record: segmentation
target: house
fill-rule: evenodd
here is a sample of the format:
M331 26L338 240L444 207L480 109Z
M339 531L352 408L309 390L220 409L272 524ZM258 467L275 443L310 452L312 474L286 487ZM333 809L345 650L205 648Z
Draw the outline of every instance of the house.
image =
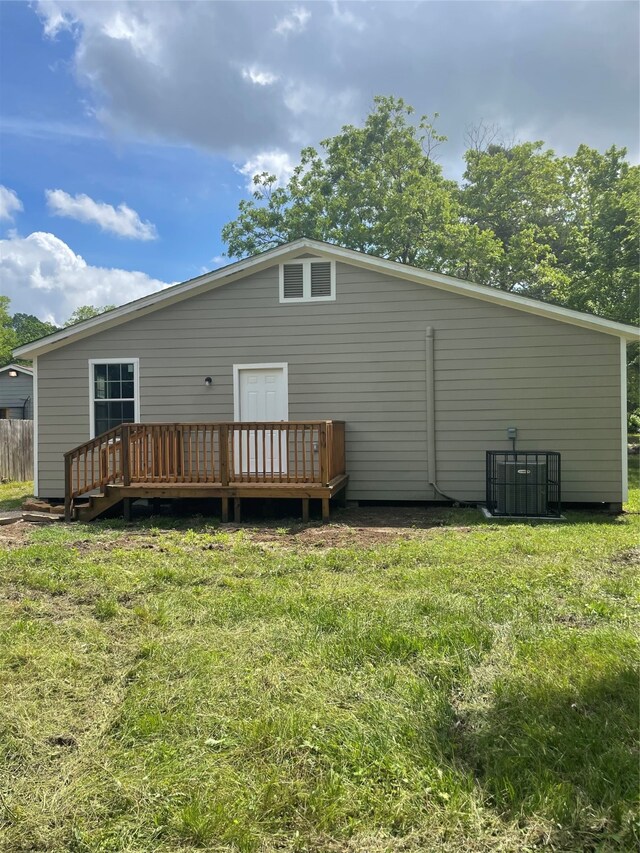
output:
M17 364L10 364L0 368L0 419L31 419L33 415L33 369Z
M35 380L36 492L41 498L75 500L83 494L99 494L85 518L124 498L180 495L221 497L225 516L229 501L257 495L300 495L306 512L309 498L321 497L325 516L331 499L348 485L349 499L380 501L437 501L443 496L482 503L485 492L485 451L511 447L515 427L517 447L561 452L563 502L619 507L626 496L626 344L639 336L633 327L313 240L299 239L133 302L16 349L16 356L33 359Z

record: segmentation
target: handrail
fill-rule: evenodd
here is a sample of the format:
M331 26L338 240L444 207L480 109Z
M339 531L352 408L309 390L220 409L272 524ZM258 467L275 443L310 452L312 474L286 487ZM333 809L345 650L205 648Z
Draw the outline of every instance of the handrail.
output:
M109 484L176 484L199 483L225 487L244 483L277 484L310 484L326 486L338 476L345 473L345 422L329 420L306 420L308 421L136 423L119 425L65 453L65 517L71 518L75 498Z
M113 427L90 440L82 443L64 453L64 457L67 457L85 448L86 446L95 442L101 442L111 435L120 433L123 425L117 425L119 426Z

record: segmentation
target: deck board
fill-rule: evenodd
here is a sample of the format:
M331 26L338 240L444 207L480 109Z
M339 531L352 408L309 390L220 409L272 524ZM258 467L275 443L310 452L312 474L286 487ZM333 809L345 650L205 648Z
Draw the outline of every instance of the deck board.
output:
M347 486L349 475L338 475L326 485L306 482L292 483L273 483L237 482L224 486L220 483L153 483L132 483L127 486L117 484L107 486L108 494L119 495L123 498L204 498L208 497L225 498L331 498Z

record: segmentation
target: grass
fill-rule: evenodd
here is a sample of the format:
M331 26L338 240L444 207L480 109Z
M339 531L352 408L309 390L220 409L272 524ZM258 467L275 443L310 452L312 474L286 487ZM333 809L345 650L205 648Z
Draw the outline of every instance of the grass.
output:
M199 520L57 525L33 531L26 544L1 551L0 674L1 845L8 851L277 851L404 851L620 851L638 848L638 550L640 516L568 513L568 523L555 525L491 524L470 510L431 510L442 527L376 547L353 547L320 549L290 548L285 527L267 542ZM636 461L630 507L638 508ZM14 485L0 487L16 500Z
M9 510L18 509L26 499L32 496L33 490L33 482L24 482L8 481L10 482L0 483L0 512Z

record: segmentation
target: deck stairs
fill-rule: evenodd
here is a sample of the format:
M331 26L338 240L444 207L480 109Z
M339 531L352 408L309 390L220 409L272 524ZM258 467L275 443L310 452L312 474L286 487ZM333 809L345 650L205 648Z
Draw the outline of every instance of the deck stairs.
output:
M86 503L77 503L74 509L73 519L78 521L87 522L95 519L103 513L116 505L123 500L122 495L116 491L111 491L107 485L104 493L94 494L89 495Z

